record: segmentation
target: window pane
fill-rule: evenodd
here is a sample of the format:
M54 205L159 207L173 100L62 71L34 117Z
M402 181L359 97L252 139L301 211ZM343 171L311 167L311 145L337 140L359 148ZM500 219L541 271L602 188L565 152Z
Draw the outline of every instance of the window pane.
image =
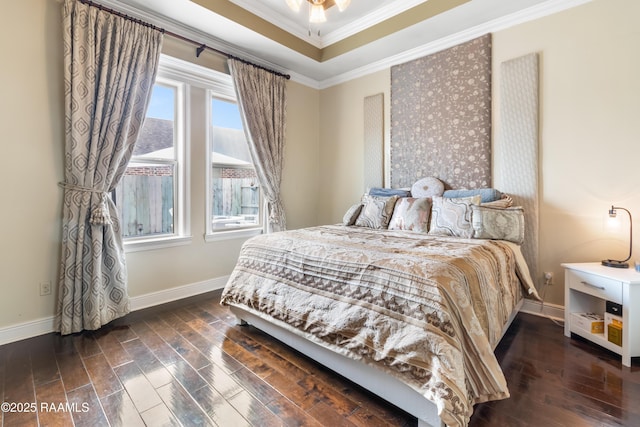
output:
M212 197L212 230L217 231L243 227L252 227L260 224L260 191L247 144L237 104L233 102L212 98L212 115L211 119L212 127L212 157L211 185Z
M135 147L133 155L149 158L175 159L175 148L174 137L175 119L176 87L165 86L155 83L146 117Z
M123 237L140 237L174 233L174 187L175 165L163 163L146 163L130 162L120 184L116 190L116 205L119 210Z
M174 220L176 157L175 129L177 88L171 86L155 83L147 113L134 150L133 156L115 192L115 202L120 215L123 238L157 236L174 234L175 229Z

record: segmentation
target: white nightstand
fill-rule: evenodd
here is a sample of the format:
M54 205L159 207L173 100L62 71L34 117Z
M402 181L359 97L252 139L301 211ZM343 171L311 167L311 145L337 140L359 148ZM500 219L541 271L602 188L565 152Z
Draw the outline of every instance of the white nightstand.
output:
M631 358L640 356L640 273L631 268L627 269L620 269L603 266L599 263L564 263L565 273L565 336L570 337L571 333L577 334L622 356L622 365L631 366ZM617 345L605 339L604 334L594 334L571 323L571 313L579 313L592 312L604 315L606 301L612 301L623 306L622 346Z

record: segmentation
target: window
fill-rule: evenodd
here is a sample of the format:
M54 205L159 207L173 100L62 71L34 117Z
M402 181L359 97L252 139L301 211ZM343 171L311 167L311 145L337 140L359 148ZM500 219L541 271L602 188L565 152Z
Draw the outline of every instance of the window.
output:
M112 196L120 215L125 248L128 252L184 244L191 242L190 213L190 174L198 178L198 187L202 186L206 192L205 241L244 237L262 232L262 205L261 192L249 153L231 77L225 74L161 54L158 73L143 126L130 161L121 181ZM188 161L192 137L197 152L206 152L204 163L197 163L194 171Z
M211 164L209 189L211 196L210 218L211 224L211 232L227 231L241 229L261 227L261 202L260 189L243 128L239 108L234 100L221 98L212 92L210 104L210 120L211 124L210 141Z
M186 177L185 147L186 91L188 87L185 82L173 77L161 57L158 74L155 82L146 116L131 159L121 180L112 195L119 213L122 233L127 251L178 244L188 241L188 211L185 199Z

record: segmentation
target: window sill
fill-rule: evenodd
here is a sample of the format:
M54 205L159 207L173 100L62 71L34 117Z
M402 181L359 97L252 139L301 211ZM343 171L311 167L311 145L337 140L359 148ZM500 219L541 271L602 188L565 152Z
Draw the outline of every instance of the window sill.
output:
M210 233L204 236L206 242L213 242L234 239L247 238L255 236L263 233L263 228L251 228L249 229L243 229L228 231L222 231Z
M171 236L169 237L153 238L132 240L124 242L125 253L159 249L171 247L187 245L191 243L193 237L189 236Z

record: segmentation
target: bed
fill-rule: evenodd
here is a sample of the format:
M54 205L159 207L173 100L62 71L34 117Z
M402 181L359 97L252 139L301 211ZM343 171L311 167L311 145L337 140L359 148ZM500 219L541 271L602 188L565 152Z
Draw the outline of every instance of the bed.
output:
M506 240L437 235L407 230L336 224L255 236L243 245L237 264L223 292L221 301L242 321L253 325L417 417L421 426L466 426L475 404L509 397L507 385L493 351L518 311L525 295L536 298L537 294L518 244Z

